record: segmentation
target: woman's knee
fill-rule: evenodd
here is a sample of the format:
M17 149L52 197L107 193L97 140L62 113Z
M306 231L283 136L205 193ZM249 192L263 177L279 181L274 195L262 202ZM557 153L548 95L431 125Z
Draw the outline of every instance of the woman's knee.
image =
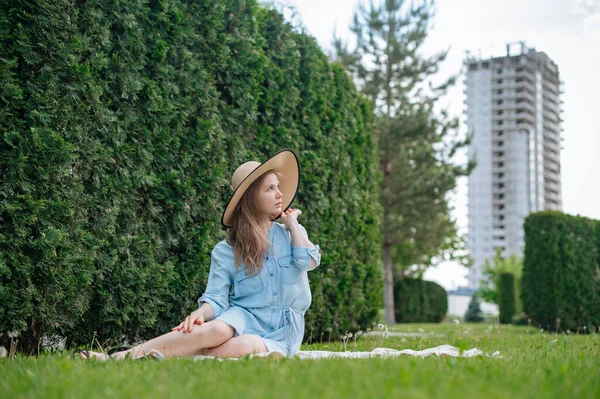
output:
M224 322L220 320L216 320L205 323L205 325L209 325L211 328L211 333L217 336L223 340L223 342L228 340L233 337L235 332L234 328L230 326Z

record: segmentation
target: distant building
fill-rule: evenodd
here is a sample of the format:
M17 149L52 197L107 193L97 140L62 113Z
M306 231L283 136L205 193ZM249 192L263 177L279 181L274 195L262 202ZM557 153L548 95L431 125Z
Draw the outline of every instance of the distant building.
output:
M507 45L507 56L480 60L469 56L465 62L467 71L465 92L467 109L466 114L468 130L473 138L468 150L469 159L477 161L477 166L469 177L468 186L468 246L473 262L468 279L470 288L477 289L483 277L482 272L486 259L492 260L498 248L506 257L513 253L522 255L524 243L523 221L529 213L549 209L562 209L560 176L561 120L560 82L558 67L545 53L530 49L520 42L520 51L511 55L511 45Z

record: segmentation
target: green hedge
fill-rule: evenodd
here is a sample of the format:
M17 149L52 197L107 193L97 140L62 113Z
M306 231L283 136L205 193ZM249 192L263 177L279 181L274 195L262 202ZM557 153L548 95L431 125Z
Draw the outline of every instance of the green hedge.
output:
M547 330L566 330L577 331L586 326L588 331L594 326L600 325L600 303L599 236L600 224L596 221L583 217L567 215L557 211L546 211L530 215L525 222L525 253L521 293L524 311L532 320L536 324Z
M381 303L382 285L378 159L373 135L373 106L360 95L342 68L330 62L311 37L294 31L279 14L252 1L161 1L123 0L74 2L65 0L29 1L14 0L0 10L0 333L19 329L24 350L33 352L43 334L67 335L70 344L89 343L95 334L99 342L144 339L167 331L193 309L206 284L212 247L225 236L219 218L230 191L228 180L237 166L248 159L262 160L282 148L291 148L299 155L303 182L295 204L305 212L301 219L313 241L323 248L322 266L310 274L313 303L307 315L307 336L332 329L333 333L370 325Z
M441 322L447 313L448 307L447 291L437 283L420 279L405 278L394 282L394 287L395 313L396 322L400 323L423 322Z
M515 295L515 280L513 274L504 272L499 275L499 285L498 289L499 301L499 321L503 324L510 324L514 315L516 310Z

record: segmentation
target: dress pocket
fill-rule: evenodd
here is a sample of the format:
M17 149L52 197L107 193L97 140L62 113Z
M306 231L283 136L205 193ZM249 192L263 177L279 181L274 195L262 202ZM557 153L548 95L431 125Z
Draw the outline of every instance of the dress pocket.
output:
M255 275L248 275L245 270L246 269L242 269L235 274L234 292L236 297L242 297L259 294L264 291L264 283L262 277L260 273Z
M301 270L297 267L296 267L293 256L289 255L290 256L284 256L276 259L278 264L281 277L281 281L285 284L297 284L300 279L300 274Z

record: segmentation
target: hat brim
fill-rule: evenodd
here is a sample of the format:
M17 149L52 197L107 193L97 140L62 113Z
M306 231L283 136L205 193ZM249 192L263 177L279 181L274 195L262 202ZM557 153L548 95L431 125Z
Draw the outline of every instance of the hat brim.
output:
M299 185L300 177L300 167L297 156L293 151L286 149L277 153L254 169L240 184L234 192L229 201L222 216L221 222L226 227L231 227L235 208L251 184L259 178L265 173L271 170L280 174L279 183L280 185L279 190L283 193L282 208L283 213L289 208L296 197Z

